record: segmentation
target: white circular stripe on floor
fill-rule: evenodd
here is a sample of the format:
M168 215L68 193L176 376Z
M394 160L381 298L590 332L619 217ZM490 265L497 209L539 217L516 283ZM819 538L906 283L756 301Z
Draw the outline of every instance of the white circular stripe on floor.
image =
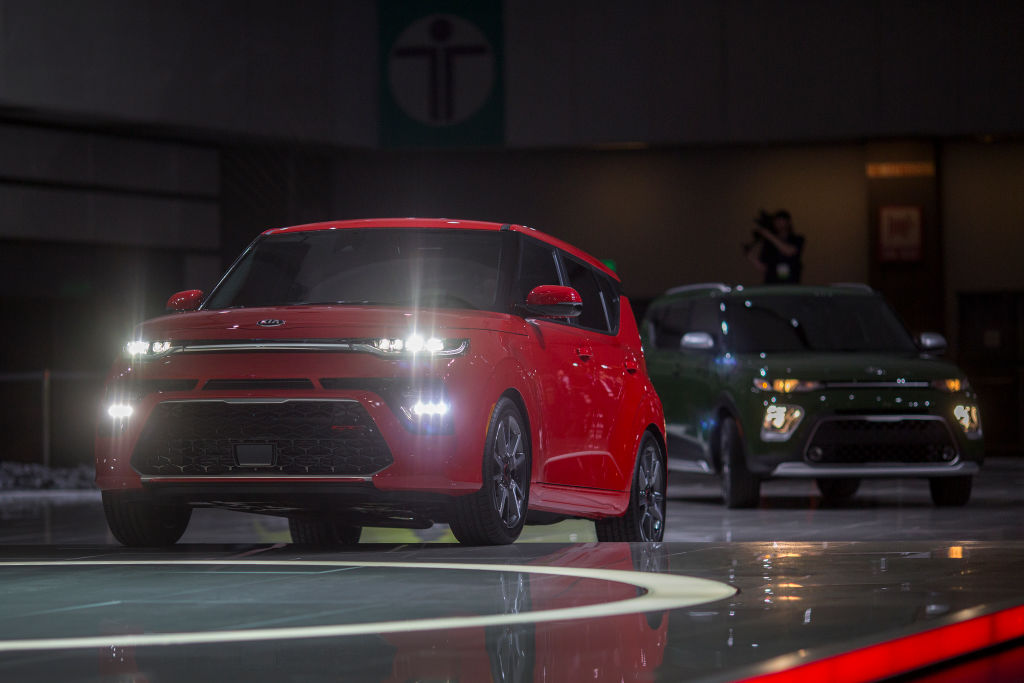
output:
M431 618L363 623L232 630L110 635L35 639L0 639L0 652L116 647L183 645L331 637L477 627L604 617L633 613L661 611L692 606L731 597L737 592L734 587L712 580L667 574L602 569L519 565L302 560L159 560L85 561L22 561L0 562L0 572L4 567L133 566L211 566L350 567L499 572L515 572L592 579L627 584L646 590L641 596L615 602L508 614Z

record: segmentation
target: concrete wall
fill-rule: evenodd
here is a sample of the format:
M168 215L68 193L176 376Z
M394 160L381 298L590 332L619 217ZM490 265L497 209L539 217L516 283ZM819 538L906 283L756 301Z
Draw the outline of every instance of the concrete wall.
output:
M863 150L858 144L808 147L678 150L483 152L428 152L349 153L336 162L334 206L337 218L407 215L454 217L523 223L561 237L600 257L616 259L630 296L648 299L669 287L688 282L713 281L753 283L760 277L745 259L740 246L749 240L756 211L789 208L798 232L807 236L805 282L866 281L868 249Z
M785 0L636 0L507 0L504 4L506 141L512 147L581 145L632 140L674 144L857 139L898 135L937 135L1020 132L1024 115L1024 50L1019 49L1024 4L998 0L870 0L865 2ZM80 2L0 1L0 110L116 121L300 141L372 147L378 139L377 92L379 82L377 4L373 0L280 2L273 0L92 0Z
M944 146L941 169L943 219L945 227L945 259L948 320L958 320L956 297L957 292L1004 290L1024 291L1024 144L951 143Z

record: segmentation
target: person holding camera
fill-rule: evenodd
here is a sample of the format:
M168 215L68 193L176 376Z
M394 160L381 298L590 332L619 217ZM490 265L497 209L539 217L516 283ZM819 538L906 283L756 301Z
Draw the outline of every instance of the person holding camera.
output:
M759 217L754 219L756 226L753 232L753 241L744 247L747 257L755 267L763 273L765 284L799 284L802 271L802 254L805 238L793 231L791 216L787 210L780 210L773 214L762 211Z

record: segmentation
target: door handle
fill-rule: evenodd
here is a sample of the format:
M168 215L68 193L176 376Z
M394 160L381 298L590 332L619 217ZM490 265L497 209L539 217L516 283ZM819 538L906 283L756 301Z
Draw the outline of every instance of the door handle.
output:
M625 358L624 362L624 366L627 373L631 374L635 374L638 370L639 364L635 356L630 355Z
M593 355L593 350L592 346L588 345L584 345L576 348L575 352L578 357L582 360L586 361L590 359Z

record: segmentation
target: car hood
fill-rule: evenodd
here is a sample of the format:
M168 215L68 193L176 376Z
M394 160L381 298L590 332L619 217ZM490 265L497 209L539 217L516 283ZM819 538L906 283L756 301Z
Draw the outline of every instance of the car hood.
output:
M383 335L405 336L415 331L425 335L439 335L450 332L476 330L497 330L514 331L525 323L515 316L483 311L447 310L419 310L395 307L340 305L253 307L177 313L149 320L139 326L136 338L155 340L312 339L370 338Z
M963 373L955 364L937 358L905 353L851 353L847 352L835 353L810 352L797 354L765 354L764 359L757 355L745 357L743 361L756 376L763 370L768 379L787 378L832 382L895 382L899 380L914 381L927 381L950 378L964 378Z

